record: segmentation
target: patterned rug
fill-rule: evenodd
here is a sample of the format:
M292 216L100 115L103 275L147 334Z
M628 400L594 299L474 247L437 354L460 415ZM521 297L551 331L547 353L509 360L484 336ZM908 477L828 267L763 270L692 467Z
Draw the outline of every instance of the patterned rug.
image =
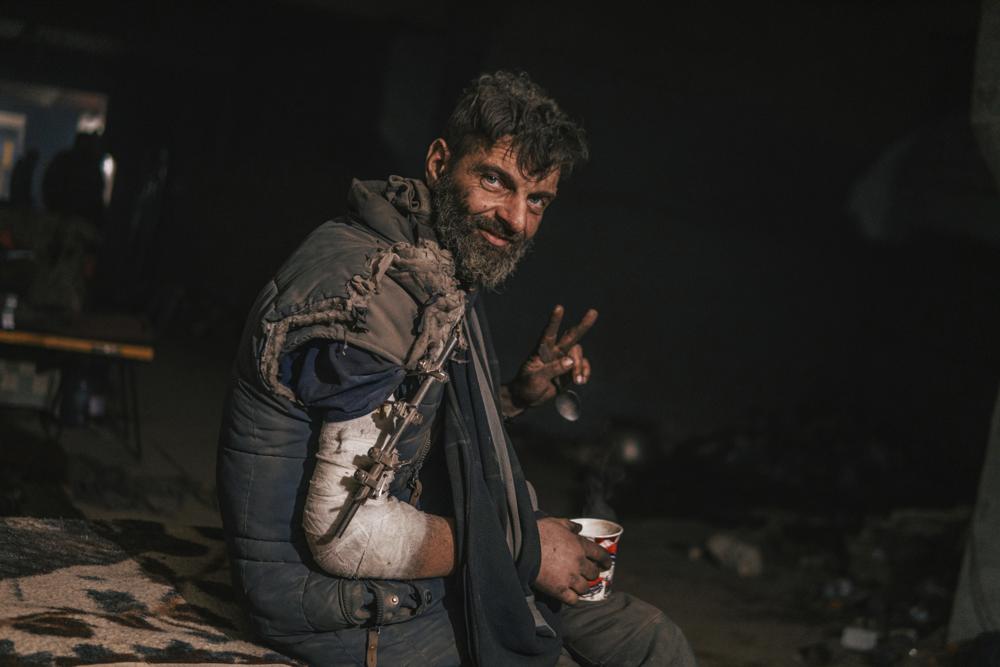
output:
M68 665L127 663L217 664L222 663L294 665L299 663L253 642L233 596L221 529L195 528L140 521L90 521L71 519L0 518L0 665Z

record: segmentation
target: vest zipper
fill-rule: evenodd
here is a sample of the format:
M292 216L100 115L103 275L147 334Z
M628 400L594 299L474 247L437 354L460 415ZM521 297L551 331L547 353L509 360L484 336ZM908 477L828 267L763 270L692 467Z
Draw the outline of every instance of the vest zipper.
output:
M423 442L415 455L409 463L413 465L411 477L408 486L412 492L408 502L416 508L422 493L422 484L419 479L419 474L430 447L433 439L432 435L433 427L428 429Z
M415 474L419 474L421 468L430 448L432 440L432 436L433 426L427 430L424 440L416 454L410 462L414 467Z

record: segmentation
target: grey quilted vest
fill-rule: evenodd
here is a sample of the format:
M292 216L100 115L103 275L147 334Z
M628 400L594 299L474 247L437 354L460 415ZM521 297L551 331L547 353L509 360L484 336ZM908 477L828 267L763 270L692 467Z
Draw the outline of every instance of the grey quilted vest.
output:
M387 181L354 182L349 197L349 216L320 225L304 242L258 295L245 326L225 407L218 451L217 478L220 506L237 590L258 636L280 647L293 645L313 633L404 621L441 602L443 580L398 581L341 579L325 572L313 562L301 528L302 512L314 464L320 423L277 378L280 356L310 340L327 339L368 350L411 371L432 354L464 307L464 295L454 282L450 254L438 248L426 224L430 213L429 191L420 181L392 177ZM400 446L401 460L411 459L430 434L416 429ZM422 404L423 429L430 428L442 396L439 389ZM390 491L401 500L409 500L408 473L403 470Z

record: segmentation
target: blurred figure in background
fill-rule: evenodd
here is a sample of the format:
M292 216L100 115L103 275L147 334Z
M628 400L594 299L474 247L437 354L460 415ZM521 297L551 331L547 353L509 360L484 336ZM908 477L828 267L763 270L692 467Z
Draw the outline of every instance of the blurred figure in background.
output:
M33 204L32 190L34 174L39 158L39 153L37 149L31 148L17 160L12 173L9 202L12 206L30 208Z
M104 177L102 167L103 152L101 136L97 134L78 133L73 148L58 152L45 169L42 185L43 202L50 212L69 217L81 217L98 227L102 226L104 210Z

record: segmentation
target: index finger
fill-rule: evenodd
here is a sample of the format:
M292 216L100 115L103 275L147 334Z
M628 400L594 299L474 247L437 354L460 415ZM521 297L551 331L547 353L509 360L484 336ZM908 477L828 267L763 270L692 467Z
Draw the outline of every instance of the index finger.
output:
M564 309L562 305L556 305L550 315L550 319L542 333L541 340L543 341L554 342L563 318L564 313Z
M567 330L561 337L557 346L564 352L570 349L574 345L589 331L597 320L598 316L598 311L594 309L589 309L585 314L580 323Z
M544 363L548 363L553 362L559 356L556 349L556 337L564 315L564 309L562 305L556 305L553 309L548 322L542 333L538 343L538 353Z

